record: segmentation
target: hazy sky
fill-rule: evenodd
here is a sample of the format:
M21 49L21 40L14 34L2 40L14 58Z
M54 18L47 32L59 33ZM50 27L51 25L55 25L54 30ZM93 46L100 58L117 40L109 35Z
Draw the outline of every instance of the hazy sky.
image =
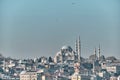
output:
M61 47L65 45L70 45L74 50L75 42L76 38L80 35L82 44L82 55L83 57L87 57L95 52L94 51L95 46L98 50L99 43L101 46L101 54L107 56L115 56L120 59L119 53L120 55L120 4L120 0L0 0L0 51L4 56L16 58L31 58L43 56L53 56L59 51Z

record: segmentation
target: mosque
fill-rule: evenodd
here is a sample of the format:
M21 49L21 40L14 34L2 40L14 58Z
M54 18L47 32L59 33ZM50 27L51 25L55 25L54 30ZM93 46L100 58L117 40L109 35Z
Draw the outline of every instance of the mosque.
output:
M64 46L59 50L61 51L57 52L54 58L54 62L57 63L73 63L77 62L81 63L83 61L81 55L81 44L80 37L76 40L75 45L75 51L70 47L72 46ZM100 52L100 44L98 50L98 56L96 53L96 49L95 47L94 54L89 57L89 60L94 60L92 61L96 60L100 60L101 57Z
M75 47L75 51L69 46L64 46L60 49L59 53L58 51L54 58L54 62L57 63L69 63L74 62L72 63L76 62L80 62L81 60L80 61L81 57L81 49L80 36L77 41L76 39Z

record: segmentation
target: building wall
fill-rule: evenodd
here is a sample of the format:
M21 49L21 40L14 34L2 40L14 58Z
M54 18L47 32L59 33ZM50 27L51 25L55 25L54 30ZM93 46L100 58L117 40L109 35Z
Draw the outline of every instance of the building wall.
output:
M116 73L120 72L120 66L109 66L111 67L106 67L106 68L108 72L112 72Z
M110 80L117 80L117 77L110 77Z
M71 80L90 80L90 77L86 76L82 76L78 75L80 76L72 76Z
M120 80L120 76L118 76L117 80Z
M20 80L37 80L37 74L35 73L24 73L26 74L21 74L20 76Z
M42 78L42 80L52 80L54 79L50 76L47 76L43 75Z

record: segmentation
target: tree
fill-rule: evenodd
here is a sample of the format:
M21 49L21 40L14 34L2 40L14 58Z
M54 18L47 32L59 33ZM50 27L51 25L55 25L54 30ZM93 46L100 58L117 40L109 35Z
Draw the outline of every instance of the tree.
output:
M53 62L53 60L51 56L50 56L48 60L49 62Z
M41 62L41 58L40 59L39 57L38 62Z

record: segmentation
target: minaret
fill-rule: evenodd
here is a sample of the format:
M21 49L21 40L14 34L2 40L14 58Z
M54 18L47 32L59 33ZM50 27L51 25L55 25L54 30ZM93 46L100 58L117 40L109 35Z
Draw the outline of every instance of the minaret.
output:
M95 61L93 61L93 74L95 74Z
M62 48L61 51L61 63L63 63L63 57Z
M75 46L75 52L78 53L78 46L77 41L76 39Z
M80 37L79 35L78 44L78 60L80 63L81 59L81 46L80 41Z
M99 44L98 53L98 60L100 60L100 46Z
M95 61L97 58L96 51L96 47L94 50Z

